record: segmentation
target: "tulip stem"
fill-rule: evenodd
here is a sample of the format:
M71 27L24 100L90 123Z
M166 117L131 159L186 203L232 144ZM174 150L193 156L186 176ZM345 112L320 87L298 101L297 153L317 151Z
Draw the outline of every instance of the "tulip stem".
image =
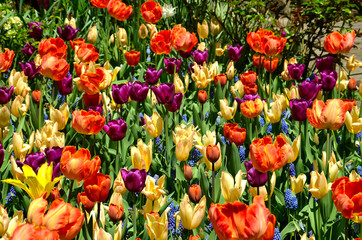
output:
M327 135L326 150L326 176L329 177L329 161L331 154L330 138L330 131L331 130L327 129Z
M321 203L319 198L318 203L318 222L317 229L318 235L318 239L322 239L321 230L321 226L322 228L321 223L321 205L320 207Z
M38 123L39 131L41 131L41 126L42 120L41 122L42 116L42 112L43 96L45 95L44 92L45 91L44 86L46 86L46 83L44 84L43 85L41 80L41 94L39 104L38 120Z
M337 74L338 74L338 99L340 99L341 90L340 79L341 79L340 76L341 69L341 65L339 63L339 70ZM339 58L339 56L336 57Z
M116 141L116 162L115 167L115 171L118 175L119 169L119 164L120 160L119 153L119 149L120 141Z
M268 103L268 107L269 109L271 104L272 88L272 70L271 72L272 64L272 59L270 56L270 65L269 80L269 88Z
M359 231L360 229L359 234L359 238L362 238L362 223L360 223L359 226Z
M74 183L74 180L69 180L71 181L69 189L68 197L68 201L66 202L70 203L71 199L72 191Z
M100 222L101 208L101 202L98 202L97 209L97 224L99 228L100 226Z
M214 162L212 162L212 199L215 203L215 173Z
M268 171L267 175L268 174L267 182L268 180L268 196L269 194L268 203L268 208L271 214L271 196L272 198L271 189L272 189L271 186L271 172Z
M137 228L136 224L137 226L136 219L137 221L136 216L137 218L136 199L137 201L136 193L133 193L133 199L134 197L133 204L133 215L134 213L133 222L134 238L135 240L137 237Z
M345 218L345 240L348 240L348 227L349 219ZM360 233L359 233L360 235L362 234Z
M200 120L203 121L203 104L201 104L201 109L200 116Z

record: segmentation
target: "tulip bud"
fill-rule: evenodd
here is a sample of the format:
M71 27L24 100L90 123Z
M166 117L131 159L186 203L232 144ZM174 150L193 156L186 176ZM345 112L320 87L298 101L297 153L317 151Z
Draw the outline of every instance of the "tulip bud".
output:
M60 198L60 193L58 188L54 187L51 192L51 193L50 197L51 195L51 200L53 201L59 198Z
M226 72L227 72L227 79L231 80L232 79L233 79L235 75L235 71L234 62L232 61L231 60L229 64L228 64Z
M35 90L32 92L32 96L33 102L39 104L41 96L41 92L39 90Z
M8 105L3 105L0 109L0 128L2 129L6 127L8 127L8 126L10 122L11 113L10 110L10 104L6 104ZM1 138L1 135L0 137ZM0 139L1 140L3 139Z
M197 25L197 29L198 35L199 35L201 39L207 38L209 33L208 24L206 20L203 20L202 24L198 23Z
M198 93L198 101L202 104L204 104L207 100L207 92L203 90L200 90Z
M349 91L353 91L357 90L357 86L355 85L357 85L356 80L355 78L350 78L352 79L349 79L348 85L348 89Z
M185 165L184 168L184 176L187 181L191 181L193 177L193 174L192 169L189 165Z
M116 36L116 43L118 47L121 47L121 43L122 45L123 46L127 44L127 33L125 29L123 28L119 28L117 33Z
M207 154L207 158L210 162L214 163L219 160L220 155L220 151L218 146L217 145L211 146L213 145L208 145L207 148L206 152Z
M91 27L88 33L87 37L87 41L92 44L96 44L95 43L97 40L98 34L97 27L94 25L95 26Z
M119 221L122 217L124 212L124 208L123 205L117 205L112 203L109 205L109 209L108 211L109 217L114 223Z
M199 186L200 185L194 184L189 187L189 196L191 201L196 204L197 203L199 202L202 196L202 194L201 187Z
M214 78L214 82L216 86L217 82L220 82L221 87L224 87L225 86L227 82L227 78L225 74L218 74L220 75L216 75Z
M146 26L144 25L146 24L141 24L139 28L138 34L139 36L139 38L144 39L148 36L148 30Z
M90 200L89 199L86 195L85 192L81 192L83 193L78 193L77 197L77 201L78 205L81 203L82 203L86 211L91 212L93 208L95 204L96 203Z
M210 23L210 29L213 35L215 36L219 34L221 32L222 28L220 24L217 20L213 20L213 18Z

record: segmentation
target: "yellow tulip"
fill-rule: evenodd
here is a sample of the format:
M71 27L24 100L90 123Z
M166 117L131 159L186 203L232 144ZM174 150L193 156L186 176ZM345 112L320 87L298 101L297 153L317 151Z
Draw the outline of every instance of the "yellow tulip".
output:
M251 187L249 190L249 191L253 197L260 195L264 197L264 201L267 201L269 196L269 195L265 186L266 185L259 187L259 195L258 192L257 187ZM276 180L276 176L275 172L273 172L271 180L271 194L272 196L275 188Z
M157 184L157 186L155 182L156 182L154 178L150 176L147 176L145 184L145 188L143 189L141 193L143 193L147 198L148 199L153 201L158 199L164 194L165 194L164 188L165 178L165 174L158 179Z
M30 166L26 165L23 166L22 169L24 173L24 180L23 182L17 179L7 179L2 181L13 185L19 187L25 191L33 200L37 198L45 191L47 192L46 198L48 197L55 185L63 177L56 177L52 182L53 164L52 162L48 167L48 163L44 163L39 169L36 175L34 171Z
M273 93L273 102L278 102L276 101L280 102L280 104L282 108L282 112L285 111L288 105L288 103L287 99L283 93L281 94L277 94Z
M333 182L338 178L339 170L342 166L341 161L336 162L336 157L333 151L332 152L330 159L328 160L329 174L329 181L332 182ZM324 150L322 153L322 161L324 165L325 168L326 166L326 153ZM316 170L318 170L317 164L316 166Z
M202 67L199 67L197 64L193 66L193 69L194 71L191 75L192 80L195 81L198 89L203 89L207 88L208 84L213 80L212 76L209 73L209 71L206 65L206 63L204 63Z
M5 240L10 238L13 234L13 233L18 226L24 224L23 211L18 211L14 213L12 219L10 221L6 230L6 232L2 239L4 239Z
M281 119L281 115L283 111L282 110L282 106L280 101L275 101L270 104L270 109L268 108L268 104L265 102L263 102L264 106L264 111L267 121L271 123L276 123L280 121Z
M156 25L154 24L147 24L147 26L150 32L150 39L151 39L153 38L155 34L157 34L158 31Z
M360 175L358 173L357 174L355 170L352 170L350 174L349 175L349 179L352 183L352 181L356 181L356 180L360 179Z
M211 63L208 65L209 75L211 77L211 81L213 81L214 77L219 74L219 68L218 61L213 62L215 63Z
M293 153L292 155L291 153L288 159L288 163L290 163L294 162L297 158L298 157L301 143L301 137L300 135L295 138L292 143L292 145L291 142L287 136L284 133L280 134L286 141L289 145L291 144L292 151Z
M46 124L42 127L41 131L37 130L35 138L35 146L43 151L46 148L52 148L56 146L61 147L61 148L65 146L65 136L64 132L59 132L58 129L58 123L56 122L50 121L46 121Z
M197 228L200 224L203 219L205 214L206 202L206 198L204 195L201 199L194 207L190 201L188 194L185 194L183 199L181 200L180 207L180 213L179 213L183 227L189 230L191 230Z
M189 76L187 73L184 80L185 81L185 85L184 86L183 82L177 73L174 76L175 93L181 93L185 94L188 88L189 84Z
M204 51L206 49L206 45L205 42L200 42L199 44L198 42L197 49L197 50L202 51Z
M199 150L203 156L203 160L208 170L212 170L212 164L207 158L206 150L208 145L212 145L212 146L216 144L216 135L215 131L212 132L208 130L201 140L201 136L199 133L195 134L194 139L194 140L196 143L196 148L199 149ZM218 160L214 164L214 170L216 171L220 169L222 162L222 156L220 152L220 156ZM220 143L217 144L220 150Z
M219 41L218 43L217 41L215 49L216 55L220 57L221 56L222 56L227 48L227 45L225 45L223 49L221 46L219 45L221 45Z
M25 97L18 95L15 98L15 99L12 104L11 109L11 113L15 116L19 118L22 116L24 116L28 110L30 105L30 97L29 92Z
M231 107L229 107L229 104L227 99L225 98L221 100L220 101L220 112L218 112L218 115L222 116L225 120L230 120L234 117L238 106L236 101L234 99L233 106Z
M244 87L241 81L237 81L234 85L230 87L230 91L231 91L234 97L235 99L235 97L242 98L244 95ZM237 94L238 92L238 96Z
M19 179L21 181L25 180L24 179L24 174L21 168L17 165L16 160L11 154L10 159L10 160L12 167L11 171L13 176L15 179Z
M122 226L123 224L121 220L120 222L117 226L114 231L114 240L121 240L122 238Z
M222 27L218 20L211 19L210 25L210 29L213 35L215 36L219 34L221 32L222 28Z
M71 27L75 29L76 27L76 21L74 17L69 17L71 18L66 18L64 22L64 25L68 25L73 26Z
M28 78L29 77L25 76L24 72L17 72L15 71L17 70L13 69L10 74L9 78L8 79L9 83L9 87L13 86L15 95L25 97L31 90L29 86L28 85Z
M144 39L148 36L148 30L145 24L141 24L139 28L138 34L139 38Z
M65 127L69 118L69 112L68 103L64 103L59 109L60 110L54 109L54 108L51 104L49 107L49 112L50 120L58 123L58 130L63 130Z
M168 220L167 215L170 208L168 207L162 214L162 215L146 213L146 221L145 225L147 233L151 240L155 239L158 240L164 240L168 239Z
M204 39L208 37L209 31L208 24L206 20L203 20L202 24L198 23L197 24L197 30L198 34L201 39Z
M193 146L193 140L196 129L192 124L189 126L184 125L186 124L180 124L182 125L177 125L175 128L175 132L173 132L173 142L174 142L176 146L175 155L176 153L176 158L180 161L186 161Z
M152 117L149 117L149 116L145 114L144 117L145 121L145 125L143 127L146 131L151 137L155 138L159 137L162 133L164 126L164 122L162 118L157 111L153 111Z
M151 139L148 144L148 145L145 144L142 139L138 139L137 143L137 147L132 146L131 149L131 153L132 165L136 168L141 170L142 169L146 169L144 170L148 171L152 162L152 151L153 143Z
M8 127L4 127L6 128L0 128L0 141L4 140L9 132L9 131Z
M307 187L311 193L314 198L321 199L325 197L329 191L330 189L331 183L327 183L327 180L323 171L322 172L320 175L319 172L315 171L312 171L311 174L310 184L308 185L307 186Z
M304 174L299 174L297 178L294 176L290 176L291 185L291 189L294 193L295 194L302 192L303 192L304 185L306 181L306 175Z
M233 61L230 61L227 67L226 72L227 79L232 80L230 79L234 79L235 74L235 70L234 63Z
M361 62L357 60L356 59L355 55L351 55L348 59L346 67L349 71L353 71L358 67L362 67L362 62Z
M284 88L284 90L287 96L287 100L296 99L300 98L299 97L299 92L297 87L296 86L292 86L289 90L289 88ZM289 103L288 104L289 106Z
M118 32L115 35L115 39L117 47L121 49L123 47L127 44L127 33L125 29L123 28L118 28Z
M339 89L339 85L340 85L341 92L342 91L343 91L348 88L347 87L349 82L349 81L346 71L344 69L340 69L342 70L340 71L338 77L339 75L339 80L338 82L338 78L337 80L336 83L336 87L337 91ZM339 84L339 81L341 81L340 82Z
M360 111L358 106L353 106L351 112L347 111L346 110L345 117L345 124L347 128L348 131L353 134L357 134L362 131L362 118L359 118L360 114Z
M235 182L233 177L230 173L223 171L222 172L220 184L221 184L221 191L224 198L226 202L233 202L239 198L241 198L246 186L247 180L242 180L242 174L241 170L239 170L235 177Z
M159 211L163 205L164 206L167 202L167 197L165 196L161 196L161 197L153 201L147 198L146 197L146 202L144 206L142 206L142 210L139 210L139 212L143 215L147 214L145 213L155 212L159 212Z
M307 234L308 233L304 233L301 238L300 240L315 240L315 237L313 236L309 237L308 239Z
M10 108L10 104L8 103L9 104L3 105L0 109L0 128L4 128L9 126L8 125L10 124L10 115L11 117Z
M92 44L95 44L96 40L97 42L98 33L97 28L95 25L91 27L88 33L87 37L87 41Z
M8 216L7 210L2 206L4 205L0 205L0 236L6 235L5 234L8 228L10 220Z
M95 224L95 228L93 229L94 233L94 239L105 240L113 240L112 235L105 231L102 227L100 228L99 229L98 224Z
M32 151L34 139L34 131L31 135L29 139L29 144L24 144L24 139L23 134L22 132L18 133L15 132L13 135L13 145L10 146L10 150L12 147L14 154L14 156L18 159L22 160L25 159L26 154L30 153Z
M121 173L121 171L119 171L117 176L115 180L114 179L113 187L113 191L119 193L123 195L126 191L127 190L124 183Z

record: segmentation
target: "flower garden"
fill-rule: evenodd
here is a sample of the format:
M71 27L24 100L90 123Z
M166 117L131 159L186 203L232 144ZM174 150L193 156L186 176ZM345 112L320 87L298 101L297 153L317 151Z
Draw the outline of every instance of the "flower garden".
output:
M0 240L7 240L53 240L188 239L232 240L315 239L362 239L362 103L362 58L362 49L357 44L362 36L360 29L353 28L362 18L360 0L269 1L153 0L19 0L0 4Z

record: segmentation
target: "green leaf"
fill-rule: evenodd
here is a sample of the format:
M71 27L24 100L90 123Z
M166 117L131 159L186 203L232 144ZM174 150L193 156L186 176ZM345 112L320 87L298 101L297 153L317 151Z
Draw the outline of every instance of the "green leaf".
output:
M288 223L288 225L284 228L280 234L282 239L284 239L287 235L288 234L294 232L295 230L299 231L300 229L300 228L297 222L293 221L292 221Z

